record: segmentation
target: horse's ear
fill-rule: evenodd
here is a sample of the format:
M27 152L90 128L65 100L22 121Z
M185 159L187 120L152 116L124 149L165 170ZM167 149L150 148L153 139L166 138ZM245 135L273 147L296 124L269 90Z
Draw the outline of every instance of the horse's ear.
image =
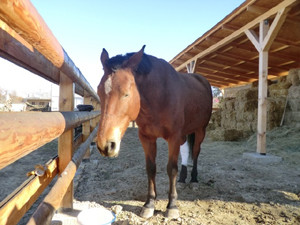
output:
M103 48L103 50L101 54L100 59L104 69L105 71L106 67L105 69L106 65L105 67L106 62L109 58L108 52L104 49L106 48Z
M145 45L144 45L141 50L137 52L129 58L127 62L126 63L126 67L128 67L134 69L134 70L138 68L138 66L142 59L144 53Z

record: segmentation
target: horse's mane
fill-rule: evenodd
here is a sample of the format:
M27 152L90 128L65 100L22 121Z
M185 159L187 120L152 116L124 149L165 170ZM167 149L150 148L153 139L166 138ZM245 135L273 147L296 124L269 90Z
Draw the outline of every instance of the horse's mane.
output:
M124 67L123 63L127 60L133 55L136 53L128 53L125 55L118 55L111 58L107 60L105 64L107 68L113 71L115 71L119 69L123 69L126 68L126 64ZM134 71L133 72L139 75L145 75L149 74L152 68L152 64L150 60L148 55L144 54L143 53L142 59L138 66L138 68Z

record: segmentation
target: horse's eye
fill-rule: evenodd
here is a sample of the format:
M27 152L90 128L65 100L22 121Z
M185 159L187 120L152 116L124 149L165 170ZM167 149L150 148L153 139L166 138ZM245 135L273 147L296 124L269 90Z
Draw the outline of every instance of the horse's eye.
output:
M125 94L124 95L125 98L129 96L129 94L127 93Z

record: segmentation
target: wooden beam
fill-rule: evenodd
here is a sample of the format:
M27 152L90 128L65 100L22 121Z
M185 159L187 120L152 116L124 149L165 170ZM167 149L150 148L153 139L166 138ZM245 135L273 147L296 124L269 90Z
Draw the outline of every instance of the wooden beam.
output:
M74 85L72 80L67 76L61 72L60 77L60 81L59 104L59 111L74 111ZM73 129L66 132L59 137L58 141L59 171L60 176L72 158L73 152ZM61 208L73 208L73 183L71 183L61 203Z
M247 11L253 13L257 14L261 14L265 13L268 9L264 7L261 7L253 5L249 5L248 7L247 5Z
M79 125L84 122L94 118L98 118L100 111L95 111L91 112L20 112L2 112L0 119L0 169L1 169L33 151L61 135L62 133Z
M285 0L269 10L260 16L259 16L253 20L242 27L223 39L219 42L211 46L205 50L187 60L179 66L175 68L177 69L175 70L179 71L187 65L185 64L187 64L192 61L203 57L222 47L223 47L232 41L238 38L242 35L243 35L245 31L251 29L259 23L264 20L275 14L280 10L283 8L290 6L295 3L299 0ZM172 62L176 61L175 59L170 62Z
M22 37L18 38L18 35L11 28L7 26L4 22L0 21L0 56L42 77L54 83L59 84L59 70L47 59L40 53L31 47L31 45L28 46Z
M38 198L44 190L50 183L57 174L58 172L57 167L58 163L58 159L57 157L44 164L47 170L43 176L39 176L33 175L28 179L20 186L0 203L0 224L11 224L9 225L17 224L19 221Z
M12 28L30 44L40 52L58 68L60 68L64 61L64 56L62 48L59 43L56 39L47 25L34 7L29 0L16 0L12 1L1 1L0 14L0 19L6 23Z
M60 80L60 70L50 61L44 56L30 45L4 22L0 20L0 56L26 69L27 70L56 84L59 84ZM66 61L63 66L64 71L68 72L70 77L76 82L75 87L75 92L83 97L83 88L89 92L96 100L100 102L99 98L95 91L93 90L79 70L74 64L71 59L70 60L66 53L67 60L67 64Z
M259 39L257 35L254 30L250 29L249 30L245 30L245 33L249 39L255 47L258 50L256 51L260 51L260 48Z
M65 50L63 50L64 54L64 60L65 60L61 68L60 67L61 72L62 72L68 76L74 83L76 83L89 93L89 95L93 97L96 101L100 102L100 98L88 82L81 72L76 66Z
M32 113L28 112L14 113L1 113L0 122L0 169L1 169L33 151L56 138L60 136L64 132L65 128L65 124L64 117L59 113L52 113L54 114L40 112Z
M195 73L196 61L191 61L188 65L187 63L186 69L187 67L187 72L190 73Z
M247 5L249 5L253 4L256 0L249 0L246 2L242 3L242 5L235 9L232 13L228 15L223 19L223 23L219 23L207 32L202 36L195 41L181 52L174 57L170 62L172 64L186 52L190 50L192 48L197 45L200 45L206 38L222 28L222 25L228 22L229 22L246 9ZM176 71L180 71L182 69L180 69Z
M286 8L281 9L277 12L276 16L271 25L269 30L264 39L262 45L262 50L265 51L269 51L270 48L273 41L277 35L281 27L284 22L288 12L291 9L288 7L284 7Z

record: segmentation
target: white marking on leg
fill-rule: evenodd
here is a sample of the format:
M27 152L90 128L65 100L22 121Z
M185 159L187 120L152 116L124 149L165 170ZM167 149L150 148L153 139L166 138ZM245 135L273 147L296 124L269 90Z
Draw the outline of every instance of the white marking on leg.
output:
M187 166L189 154L189 148L187 142L184 143L184 144L180 146L180 151L182 162L181 164Z

